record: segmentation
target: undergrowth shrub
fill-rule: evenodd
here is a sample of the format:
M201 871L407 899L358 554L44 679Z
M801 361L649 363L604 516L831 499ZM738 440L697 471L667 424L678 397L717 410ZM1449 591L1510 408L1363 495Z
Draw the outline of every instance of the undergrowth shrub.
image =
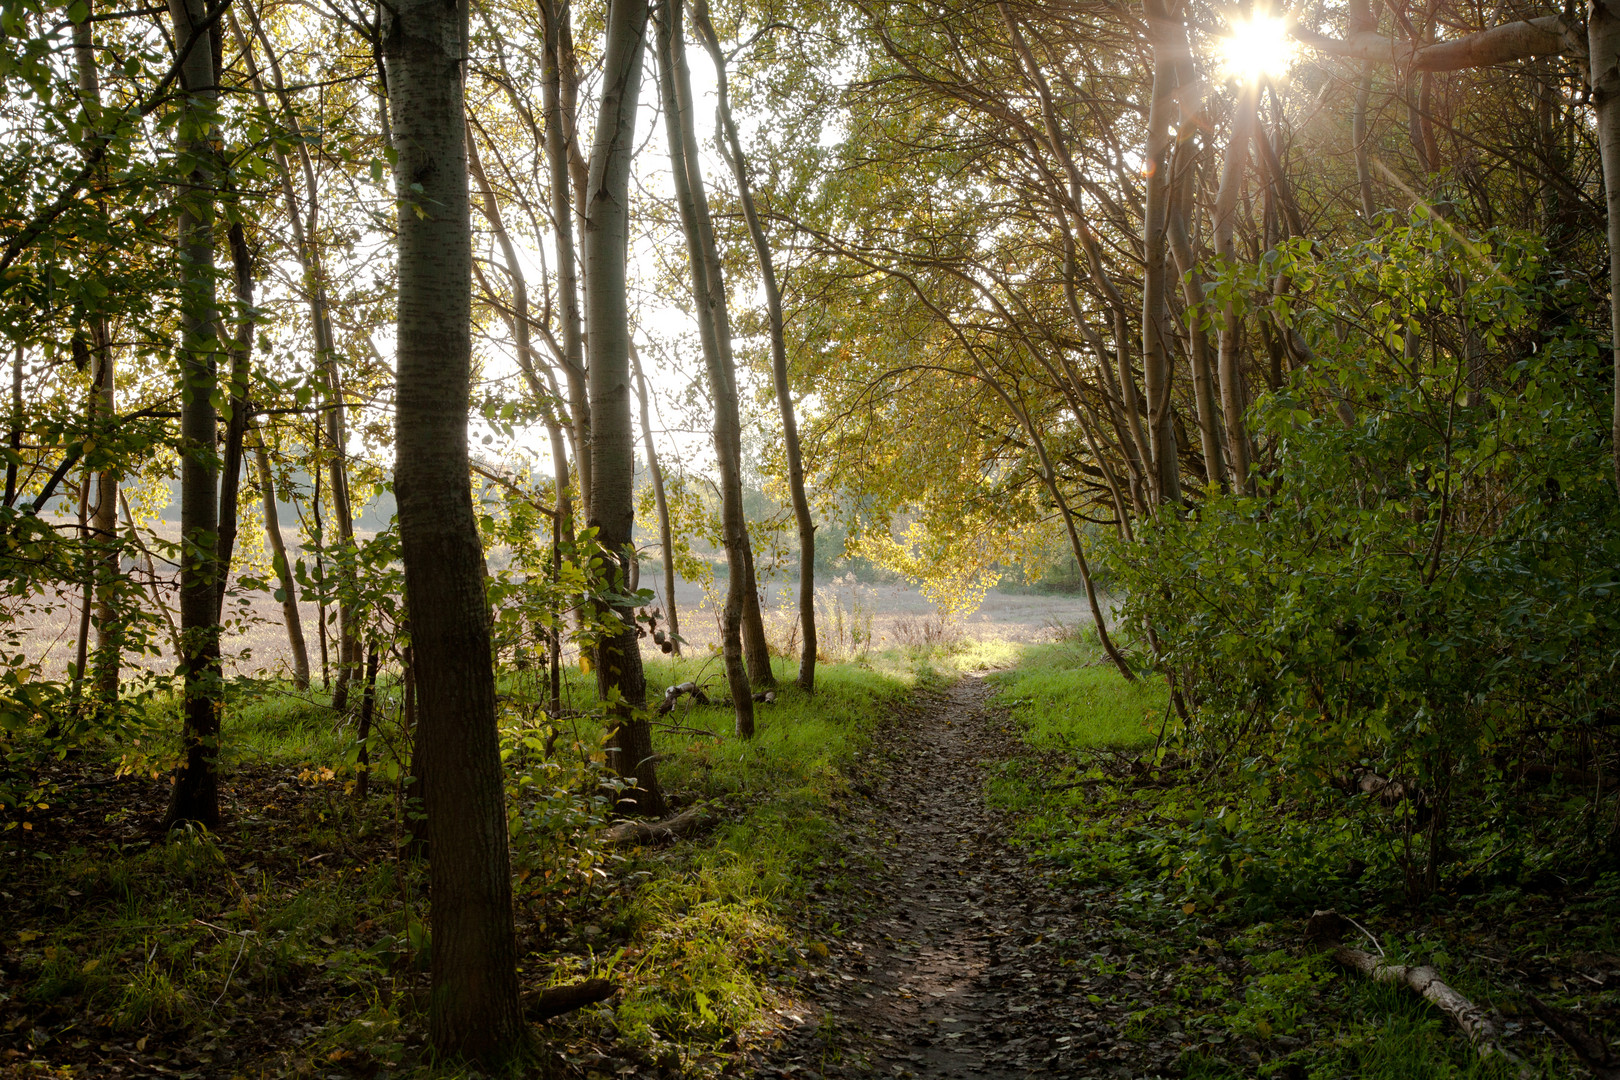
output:
M1527 837L1513 785L1548 776L1572 781L1556 835L1569 852L1589 860L1614 849L1618 819L1591 776L1614 775L1620 686L1620 517L1611 476L1607 351L1589 325L1596 312L1584 284L1553 269L1539 241L1504 231L1469 240L1449 224L1416 216L1338 252L1288 245L1261 268L1271 316L1299 330L1315 358L1253 407L1249 421L1271 450L1249 495L1209 492L1195 513L1143 523L1137 543L1113 543L1111 561L1126 589L1123 619L1156 632L1159 662L1185 692L1193 713L1174 733L1187 757L1240 795L1227 816L1169 815L1185 824L1164 835L1161 863L1216 895L1246 886L1288 895L1290 879L1343 870L1352 857L1394 874L1410 899L1432 895L1453 863L1453 883L1476 870L1485 846ZM1245 298L1262 282L1232 276L1217 287ZM1292 294L1272 295L1277 274L1292 282Z

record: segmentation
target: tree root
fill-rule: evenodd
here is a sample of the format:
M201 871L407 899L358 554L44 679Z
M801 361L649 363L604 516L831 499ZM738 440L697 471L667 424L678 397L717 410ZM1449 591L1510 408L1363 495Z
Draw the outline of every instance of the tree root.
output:
M552 987L526 996L523 1009L531 1021L541 1021L565 1014L610 998L616 994L619 988L617 984L605 979L593 978L582 982Z

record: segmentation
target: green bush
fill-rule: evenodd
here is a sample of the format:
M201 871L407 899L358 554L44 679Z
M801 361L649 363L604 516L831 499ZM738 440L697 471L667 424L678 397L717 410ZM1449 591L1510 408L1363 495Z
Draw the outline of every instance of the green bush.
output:
M1195 708L1179 736L1195 760L1257 785L1298 820L1315 817L1342 834L1348 813L1374 834L1396 833L1396 848L1383 850L1414 898L1433 892L1460 836L1510 828L1518 800L1493 796L1531 760L1598 767L1615 755L1613 702L1620 698L1620 521L1611 472L1606 351L1585 323L1596 313L1584 286L1549 269L1538 242L1505 232L1470 241L1446 223L1417 218L1336 253L1291 246L1261 272L1290 278L1295 292L1273 310L1300 330L1317 356L1284 387L1260 399L1249 419L1271 452L1252 496L1209 492L1195 515L1164 515L1140 529L1139 543L1114 543L1111 560L1128 593L1123 618L1156 631L1160 656ZM1579 798L1569 812L1589 852L1600 846L1614 816ZM1367 776L1399 783L1379 798L1343 799ZM1198 845L1213 852L1238 842L1241 831L1223 830ZM1259 280L1219 285L1245 296Z

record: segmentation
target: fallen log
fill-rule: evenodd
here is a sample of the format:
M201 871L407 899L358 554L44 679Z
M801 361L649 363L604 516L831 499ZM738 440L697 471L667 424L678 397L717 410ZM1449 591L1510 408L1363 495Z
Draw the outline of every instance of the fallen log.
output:
M1413 966L1389 963L1381 957L1359 949L1341 946L1332 951L1335 961L1378 982L1404 985L1448 1015L1465 1033L1482 1059L1495 1055L1520 1066L1521 1076L1534 1074L1517 1056L1502 1048L1500 1031L1485 1011L1441 980L1437 971L1426 965Z
M617 984L605 979L593 978L582 982L552 987L526 996L524 1004L526 1016L533 1021L541 1021L563 1015L592 1004L607 1000L615 995L619 989Z
M603 836L603 842L608 845L633 844L650 844L667 842L700 830L710 824L713 818L704 807L693 807L673 817L654 822L632 821L623 821L611 827Z
M1615 1054L1603 1040L1593 1036L1586 1026L1574 1017L1551 1007L1532 994L1526 999L1536 1017L1572 1049L1580 1061L1590 1069L1598 1080L1620 1080L1620 1055Z
M673 709L675 704L681 696L690 696L696 704L709 705L710 700L703 690L697 683L688 681L668 687L662 700L656 710L657 715L661 716L668 715Z

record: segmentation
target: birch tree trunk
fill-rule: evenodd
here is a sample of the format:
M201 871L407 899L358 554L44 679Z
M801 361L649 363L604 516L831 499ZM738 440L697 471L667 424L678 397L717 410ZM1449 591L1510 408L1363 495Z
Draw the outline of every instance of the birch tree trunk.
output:
M570 195L576 186L570 158L578 152L576 142L577 121L573 95L564 94L565 79L572 86L574 61L570 26L572 5L565 0L539 0L543 21L545 55L542 79L542 102L546 125L545 146L550 183L558 288L558 305L562 334L562 357L573 431L581 513L587 521L591 518L592 458L591 450L592 426L574 230L575 204ZM571 525L564 532L572 535Z
M384 9L382 30L394 140L399 244L395 479L419 711L415 742L430 851L432 953L429 1034L435 1050L495 1065L522 1050L525 1034L519 999L503 777L499 753L489 607L484 584L485 569L471 495L467 431L471 372L471 250L463 87L468 32L466 0L400 0Z
M284 538L280 526L273 475L268 455L262 443L255 447L255 458L258 469L266 534L272 555L273 567L277 576L283 614L293 666L294 684L297 690L308 690L310 681L310 667L298 601L296 582L291 571Z
M770 328L773 386L782 423L783 448L799 542L799 622L803 638L797 682L804 690L814 692L817 636L815 618L815 524L807 498L798 424L790 386L781 295L771 250L755 201L746 158L730 108L726 61L708 14L706 0L698 0L690 6L695 27L715 67L717 75L717 117L747 227L758 259Z
M635 469L629 362L630 335L627 286L630 172L648 16L647 0L611 0L607 14L601 97L589 169L583 237L586 315L590 331L589 372L592 470L591 523L597 527L599 542L618 559L620 572L628 579L634 512ZM609 750L616 772L637 782L636 810L652 817L664 811L653 760L650 726L645 714L646 682L631 609L610 609L622 629L598 643L596 670L602 700L616 700Z
M214 282L215 159L214 152L217 88L203 0L168 0L174 38L182 56L179 82L184 92L176 135L179 164L187 178L180 192L179 239L181 289L179 361L181 372L181 637L180 674L183 687L183 762L176 772L164 824L168 828L188 821L216 829L219 819L217 770L222 694L216 578L217 508L216 413L212 398L217 389L216 360L217 336Z
M670 3L657 23L659 83L676 198L686 239L693 294L714 409L714 440L720 480L722 539L728 566L727 592L721 620L722 657L734 708L736 733L750 738L754 731L751 674L744 657L742 631L745 584L749 576L742 500L738 402L722 356L729 347L729 325L721 320L725 310L723 283L713 280L702 227L709 220L701 180L694 180L696 148L690 109L690 91L681 93L685 72L680 3Z
M636 382L645 454L653 488L656 512L658 518L662 559L664 564L665 614L672 654L678 656L682 654L679 637L679 622L675 592L677 578L674 563L673 538L663 474L654 443L650 426L649 394L637 351L632 341L630 352Z

